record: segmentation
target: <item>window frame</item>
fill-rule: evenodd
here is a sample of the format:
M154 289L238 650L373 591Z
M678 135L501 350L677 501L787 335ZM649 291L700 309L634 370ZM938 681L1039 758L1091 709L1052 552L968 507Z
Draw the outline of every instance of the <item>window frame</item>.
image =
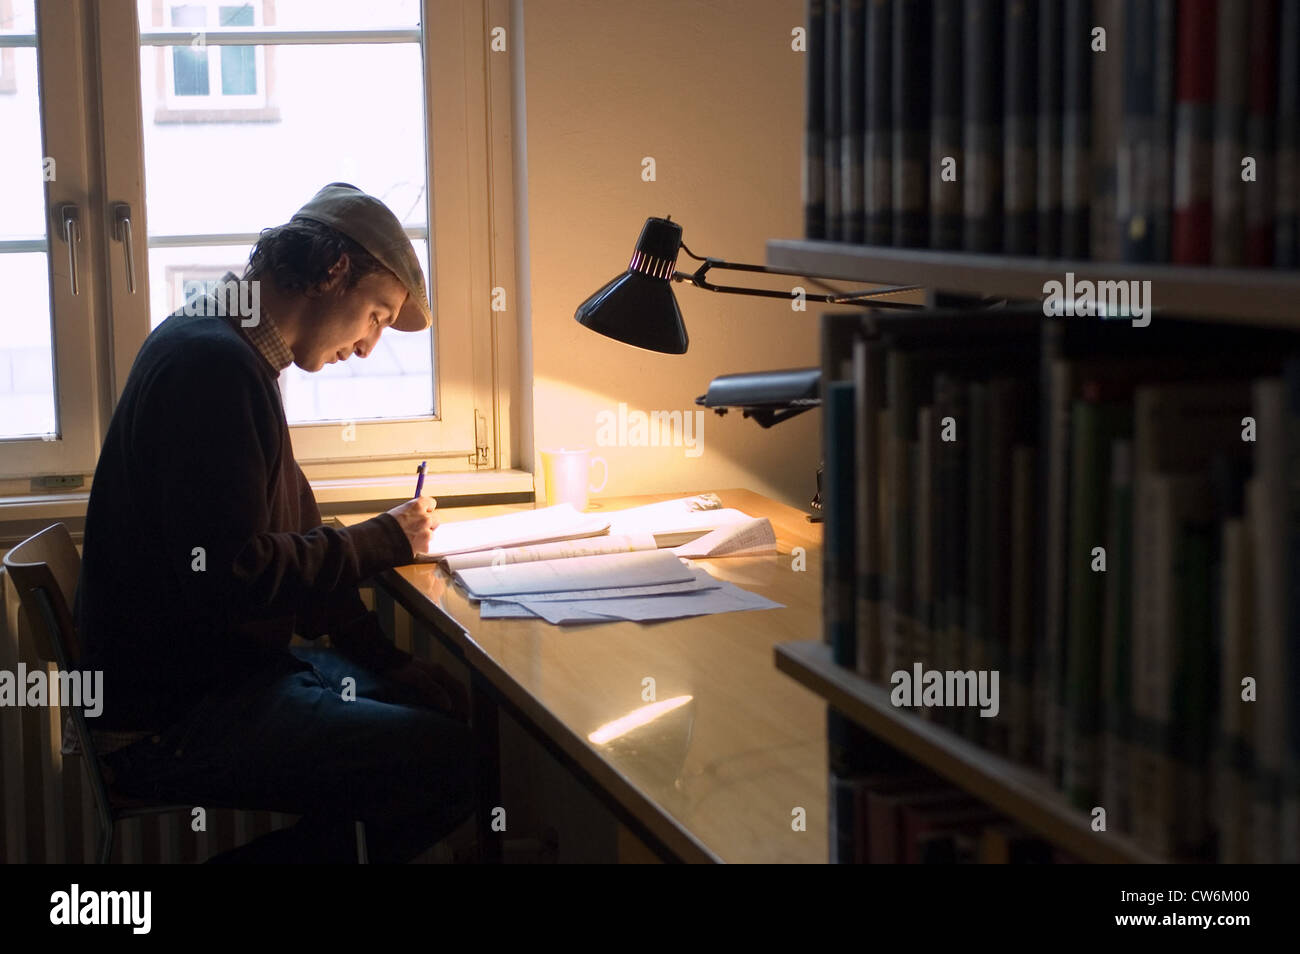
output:
M36 51L41 134L45 155L56 160L56 177L43 183L46 214L45 234L39 243L0 241L0 250L22 244L34 245L47 256L53 349L52 354L57 433L43 437L0 440L0 478L29 480L62 474L92 473L107 424L102 401L107 381L100 351L102 266L95 241L95 208L88 200L95 156L88 124L88 76L80 45L84 11L79 5L35 0L36 32L6 37L8 47L33 47ZM66 203L77 209L77 294L73 295L70 256L56 211ZM46 108L48 103L58 103L57 111ZM40 173L33 169L33 187Z
M437 415L420 421L356 422L353 442L344 440L341 422L293 426L294 452L310 479L363 478L405 474L414 459L428 459L431 473L512 468L511 454L501 452L499 414L518 404L501 391L514 392L514 380L502 380L493 344L514 342L513 328L502 334L490 308L493 285L514 286L513 216L507 233L499 227L512 203L511 192L493 197L493 186L512 185L509 57L488 58L486 23L510 20L510 0L422 0L422 40L425 92L427 204L433 325ZM99 60L114 66L101 71L107 195L134 208L131 232L136 250L137 290L148 280L143 171L143 125L138 66L123 62L123 53L142 52L135 5L128 0L104 0L100 11ZM147 294L126 290L123 242L109 241L109 288L114 375L113 400L120 392L134 356L150 327ZM286 37L295 32L279 28L260 32Z

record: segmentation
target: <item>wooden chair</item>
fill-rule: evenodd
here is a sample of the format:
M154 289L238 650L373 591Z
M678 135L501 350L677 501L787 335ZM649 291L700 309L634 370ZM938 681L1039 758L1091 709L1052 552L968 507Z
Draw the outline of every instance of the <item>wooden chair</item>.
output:
M82 654L70 611L80 571L80 557L64 524L55 524L24 541L6 553L3 562L6 571L13 581L32 636L37 657L44 663L53 662L62 672L77 668ZM101 830L98 851L98 863L107 864L111 859L116 821L132 818L178 812L189 815L191 806L152 802L128 797L113 791L107 783L103 767L81 707L65 706L65 726L71 721L79 753L85 760Z
M55 663L60 671L77 669L81 656L80 645L71 612L80 571L80 556L66 527L60 522L40 532L5 553L3 564L17 591L40 661ZM100 864L107 864L111 857L116 822L125 819L178 812L189 815L192 806L147 801L123 795L110 787L83 712L80 708L68 706L68 719L72 724L80 754L85 758L101 829L98 856ZM368 863L364 823L356 821L357 862Z

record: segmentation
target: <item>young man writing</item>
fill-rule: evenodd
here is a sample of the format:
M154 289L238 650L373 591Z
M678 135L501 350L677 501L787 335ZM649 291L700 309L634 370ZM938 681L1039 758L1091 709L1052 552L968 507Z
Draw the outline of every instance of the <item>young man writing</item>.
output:
M380 201L344 183L327 185L285 225L262 232L241 281L258 282L257 315L237 315L212 300L197 314L174 313L149 335L136 358L109 427L92 485L75 613L84 650L82 669L104 671L104 707L93 728L114 788L128 795L212 807L271 810L303 815L301 821L236 850L221 860L354 860L354 819L366 822L369 853L373 861L407 861L457 826L472 810L472 749L463 690L442 670L396 650L360 599L358 583L427 549L436 524L433 499L421 496L346 530L323 526L312 491L294 457L276 378L292 362L308 372L372 351L384 329L419 331L431 323L423 278L413 249L397 218ZM311 640L329 634L332 650L289 648L293 633Z

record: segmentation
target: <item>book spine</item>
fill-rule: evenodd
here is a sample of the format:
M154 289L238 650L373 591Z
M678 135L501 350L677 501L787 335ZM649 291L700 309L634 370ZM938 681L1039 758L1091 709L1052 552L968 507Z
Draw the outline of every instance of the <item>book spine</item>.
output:
M805 140L802 170L802 190L804 210L804 234L807 239L825 239L826 233L824 127L825 81L825 0L808 0L806 7L807 37L805 101L806 105Z
M935 441L936 431L933 405L926 405L917 411L918 432L916 464L917 503L913 553L914 611L913 647L915 660L927 669L932 667L933 608L934 512Z
M1106 476L1109 470L1110 435L1106 420L1108 409L1084 399L1073 403L1071 461L1072 486L1069 552L1067 557L1070 613L1068 621L1063 705L1065 713L1063 752L1063 787L1075 807L1088 810L1098 803L1099 753L1098 709L1100 656L1106 573L1096 569L1093 549L1104 541Z
M1244 182L1245 264L1250 267L1269 267L1273 264L1274 216L1277 188L1275 169L1274 125L1275 121L1277 69L1276 59L1277 39L1277 9L1275 0L1255 0L1249 5L1248 22L1249 74L1247 82L1245 138L1245 154L1255 160L1254 180ZM1239 176L1246 175L1239 165Z
M1069 470L1071 396L1074 380L1073 369L1069 361L1050 362L1048 394L1047 479L1046 624L1044 628L1042 650L1038 655L1041 665L1037 710L1043 714L1043 769L1048 779L1059 784L1062 774L1062 743L1064 715L1061 706L1068 597L1068 534Z
M967 531L966 538L965 639L961 669L982 672L989 668L987 657L987 573L989 554L988 498L991 449L990 444L990 400L988 383L975 381L969 385L968 446L968 476L965 515ZM969 707L961 714L965 733L972 741L981 742L984 719L980 718L977 708Z
M1085 259L1089 256L1090 240L1091 124L1092 54L1091 50L1092 4L1089 0L1066 0L1063 13L1062 154L1061 202L1062 208L1061 255L1067 259Z
M1188 512L1184 512L1176 537L1174 580L1174 627L1171 637L1170 669L1173 677L1170 700L1174 765L1176 840L1175 853L1183 857L1206 858L1211 845L1210 778L1209 774L1211 718L1215 697L1212 667L1211 561L1212 541L1203 486Z
M995 378L990 382L988 428L989 458L987 491L983 505L987 511L987 549L984 561L986 648L986 663L988 668L999 673L1000 684L1007 687L1010 683L1011 557L1014 544L1011 527L1012 501L1007 492L1012 488L1012 461L1017 419L1024 397L1017 381L1009 378ZM1006 719L983 719L986 746L996 752L1005 753L1009 750Z
M1222 525L1222 558L1220 566L1220 637L1219 656L1221 660L1218 710L1221 714L1219 730L1215 798L1216 822L1220 837L1217 861L1221 863L1250 863L1249 813L1251 769L1246 754L1247 723L1245 718L1247 705L1242 698L1244 674L1254 671L1250 630L1250 573L1248 524L1242 515L1225 519Z
M1152 259L1158 262L1170 262L1172 229L1174 94L1177 20L1175 0L1154 0L1154 6L1153 97L1150 172L1151 187L1149 200Z
M1244 201L1245 185L1242 179L1245 138L1247 67L1246 62L1248 5L1229 1L1219 3L1217 10L1211 209L1212 217L1212 263L1221 266L1239 266L1243 264L1245 237Z
M865 216L863 191L864 161L864 34L866 23L865 0L842 0L842 8L840 61L841 79L841 177L842 241L858 244L863 243Z
M1174 147L1174 197L1172 241L1172 260L1184 264L1206 264L1210 263L1212 223L1211 197L1214 115L1216 0L1183 0L1178 7Z
M1001 0L966 0L963 45L963 150L965 182L963 190L963 247L968 251L999 252L1003 246L1002 120L1003 6Z
M866 115L865 128L866 146L864 195L865 209L865 240L868 245L890 245L893 239L893 208L891 162L892 145L890 83L891 78L892 12L891 0L870 0L866 16Z
M1091 259L1103 261L1114 261L1120 258L1119 225L1116 202L1117 160L1122 118L1124 113L1124 49L1126 45L1123 17L1123 0L1093 0L1094 27L1105 28L1105 49L1094 49L1092 74L1091 175L1092 201L1089 221Z
M1037 251L1037 178L1036 134L1038 75L1038 5L1028 0L1013 0L1005 5L1005 52L1003 140L1003 206L1005 231L1003 250L1011 254L1034 255Z
M895 348L886 355L886 377L893 428L890 440L890 489L893 500L891 511L891 529L890 626L887 637L886 681L895 671L911 668L912 588L912 547L914 494L909 448L916 419L912 357L905 352Z
M858 635L858 672L868 679L881 679L881 645L880 616L883 599L883 568L881 560L882 537L879 516L880 472L885 466L878 430L878 425L883 397L883 360L880 342L860 337L854 344L855 420L858 432L856 444L857 464L857 505L859 572L857 613Z
M931 0L894 0L892 14L892 47L891 56L893 245L901 247L923 247L928 244L928 179L925 169L929 150L930 64Z
M1008 739L1008 755L1018 763L1029 764L1032 757L1032 741L1031 726L1037 721L1032 706L1032 674L1035 668L1033 652L1033 634L1036 623L1034 595L1036 549L1034 545L1036 514L1037 462L1034 447L1017 445L1012 453L1011 508L1010 609L1008 659L1009 676Z
M824 154L826 158L825 194L826 210L826 238L831 241L843 241L842 174L841 163L842 159L841 56L842 0L826 0L825 26L824 113L825 121Z
M1121 230L1122 258L1126 261L1142 262L1154 260L1154 214L1155 108L1154 57L1156 0L1126 0L1124 6L1125 28L1125 44L1122 135L1118 142L1116 190L1117 213Z
M1292 357L1284 365L1285 403L1283 421L1284 448L1283 471L1286 478L1284 524L1286 547L1285 667L1284 671L1288 686L1295 687L1300 676L1300 594L1297 590L1300 579L1300 443L1300 359ZM1300 862L1300 701L1292 691L1287 693L1284 718L1286 731L1283 759L1283 800L1280 822L1280 860L1284 863Z
M931 61L932 75L930 117L930 157L927 175L930 192L930 220L929 243L932 249L954 250L962 247L963 171L962 76L962 12L960 0L934 0Z
M967 669L967 589L968 525L964 505L969 496L970 462L974 449L971 435L970 384L954 376L950 384L950 412L954 425L954 439L951 444L949 493L953 508L949 511L947 550L949 558L948 570L947 633L947 661L943 669L962 670ZM958 730L962 724L957 711L944 708L942 722Z
M856 669L857 659L854 586L855 580L856 517L853 467L855 463L853 410L854 406L854 386L852 382L834 381L827 384L827 401L824 411L826 462L825 561L829 578L824 615L834 660L838 665Z
M1281 0L1279 15L1279 30L1276 129L1276 180L1274 264L1280 268L1294 268L1300 265L1300 221L1296 218L1300 202L1300 0Z
M1276 864L1283 860L1278 838L1281 830L1282 779L1285 756L1287 675L1285 566L1287 543L1284 521L1278 518L1286 513L1284 440L1259 440L1255 445L1255 476L1249 484L1255 495L1252 505L1255 532L1252 559L1255 572L1255 615L1257 702L1252 705L1255 722L1255 784L1253 812L1253 862ZM1264 379L1254 382L1252 413L1260 434L1284 434L1285 384L1281 379Z
M1059 0L1038 0L1037 9L1038 28L1037 43L1037 120L1035 129L1036 157L1035 180L1037 205L1036 254L1043 257L1058 257L1061 253L1062 158L1061 154L1063 57L1062 40L1062 5Z
M1111 446L1111 466L1107 520L1107 576L1105 618L1102 646L1102 695L1104 711L1102 804L1108 806L1108 816L1116 829L1132 832L1132 814L1129 793L1131 766L1132 589L1133 561L1133 468L1131 440L1114 440Z

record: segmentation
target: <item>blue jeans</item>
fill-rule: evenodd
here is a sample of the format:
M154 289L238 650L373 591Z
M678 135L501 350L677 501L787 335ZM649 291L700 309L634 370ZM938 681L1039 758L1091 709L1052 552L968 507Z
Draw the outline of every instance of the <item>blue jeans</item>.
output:
M369 859L376 863L408 862L456 828L474 811L474 752L471 731L464 723L418 704L410 691L358 666L334 650L295 647L280 661L228 691L207 695L181 722L105 757L116 790L131 796L204 807L285 812L304 816L295 825L272 832L211 860L249 862L347 862L356 860L355 820L365 822ZM343 699L343 678L355 678L355 700Z

